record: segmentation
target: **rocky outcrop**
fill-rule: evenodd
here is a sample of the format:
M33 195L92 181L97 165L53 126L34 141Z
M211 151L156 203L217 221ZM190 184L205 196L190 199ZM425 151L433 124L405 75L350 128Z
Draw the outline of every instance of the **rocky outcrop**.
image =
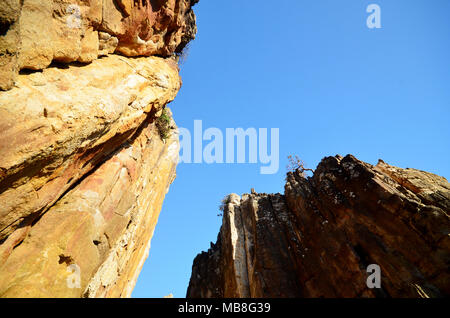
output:
M83 67L71 66L67 69L50 68L41 73L19 76L17 87L0 95L0 162L1 166L0 195L0 296L60 297L65 296L129 296L146 254L164 196L173 178L178 155L178 141L176 137L163 141L160 137L154 121L161 109L174 98L180 86L177 66L170 60L155 57L127 60L118 56L110 56ZM68 267L73 264L81 276L80 288L68 288L67 280L71 273Z
M13 86L17 76L18 70L18 57L20 48L19 19L21 7L20 0L4 0L0 5L0 90L10 89Z
M230 195L224 203L223 223L216 244L212 244L209 250L198 255L194 260L191 279L187 293L187 297L441 297L450 295L450 185L446 179L430 173L413 169L402 169L391 166L381 161L375 166L362 162L350 155L343 158L339 156L324 158L311 177L305 177L299 169L287 174L285 194L258 194ZM381 272L381 288L370 288L367 282L371 273L366 270L370 264L379 265Z
M46 68L53 62L67 63L72 62L89 63L101 56L115 52L127 56L148 56L153 55L168 56L181 51L188 42L195 37L196 31L195 16L191 8L199 0L52 0L48 1L34 0L4 0L0 5L0 89L9 89L13 86L19 70L23 69L40 70Z
M195 17L190 7L196 1L182 0L155 1L97 0L64 1L5 0L0 6L0 87L8 90L0 93L0 297L129 297L150 248L150 243L164 197L175 175L179 146L175 123L167 120L171 114L166 105L174 99L181 85L175 53L179 52L195 35ZM167 126L161 134L161 117Z

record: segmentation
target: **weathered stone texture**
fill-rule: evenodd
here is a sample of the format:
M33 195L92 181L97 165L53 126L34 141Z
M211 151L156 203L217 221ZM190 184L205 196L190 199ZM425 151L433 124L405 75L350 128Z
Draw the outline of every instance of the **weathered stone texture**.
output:
M13 86L18 71L22 69L40 70L46 68L53 62L65 63L76 62L89 63L101 56L115 52L127 56L143 56L158 55L166 57L181 50L196 35L195 16L191 8L197 1L185 0L54 0L49 1L33 0L9 0L0 2L0 76L0 89L6 90Z
M150 243L164 197L175 175L179 146L175 123L171 121L162 134L159 118L168 103L174 99L181 86L176 56L196 34L195 16L191 8L197 0L1 0L0 5L0 91L0 119L0 297L129 297L149 251Z
M19 23L18 21L20 13L20 0L3 0L0 4L0 90L5 90L10 88L13 86L17 76L18 70L18 60L20 45Z
M82 67L74 65L64 68L48 68L43 71L18 77L16 87L0 95L0 297L126 297L130 295L146 255L164 196L174 177L178 154L178 142L176 135L164 141L160 137L154 121L164 106L174 99L181 85L177 65L170 59L151 57L128 59L115 54ZM67 281L74 266L80 268L81 284L79 288L69 288Z
M430 173L417 170L396 168L380 161L376 167L360 161L349 155L344 158L337 156L323 159L315 171L313 177L305 178L298 170L287 175L285 194L246 194L242 196L231 195L226 205L221 230L216 244L212 244L211 249L198 255L194 262L187 297L435 297L450 296L450 185L446 179ZM366 282L369 275L366 271L369 264L378 264L381 268L381 289L369 289Z

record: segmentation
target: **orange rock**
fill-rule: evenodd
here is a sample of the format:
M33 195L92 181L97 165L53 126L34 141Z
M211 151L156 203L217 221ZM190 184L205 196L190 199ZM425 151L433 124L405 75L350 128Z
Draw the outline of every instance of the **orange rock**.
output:
M85 66L70 66L66 68L49 68L37 73L19 75L15 88L0 94L0 267L0 297L129 297L146 256L164 196L174 178L179 146L176 134L164 141L160 138L159 132L153 121L162 108L174 99L181 85L178 69L173 60L154 57L130 59L116 55L112 55Z
M76 182L119 147L142 125L150 113L154 113L174 99L181 84L176 65L171 61L153 57L128 60L122 57L113 55L83 67L71 66L67 69L49 68L41 74L19 75L17 87L0 95L0 166L4 172L0 180L0 240L3 240L17 228L29 224L51 206Z
M6 261L0 268L0 297L130 297L138 275L147 256L150 244L164 196L175 176L175 169L178 157L178 140L176 135L165 142L161 141L155 125L147 121L131 138L127 143L115 151L113 155L61 198L40 218L34 223L25 239L10 254ZM79 279L79 284L74 284L72 279Z
M179 149L178 137L174 130L164 141L155 122L165 106L174 99L181 85L176 58L143 57L157 54L169 57L180 50L196 35L195 16L191 8L195 1L185 0L136 1L124 0L60 0L56 1L22 0L5 0L0 3L0 89L8 91L0 93L0 297L129 297L148 253L151 240L165 194L174 178ZM23 72L19 75L19 69L36 70ZM123 55L140 56L132 59Z
M189 0L160 0L156 1L144 0L94 0L88 1L80 0L60 1L22 0L7 0L0 2L0 20L2 27L0 37L0 89L6 90L12 88L20 69L43 70L53 62L67 63L74 62L89 63L101 56L114 52L127 56L145 56L158 55L167 57L182 50L187 43L194 38L196 33L195 16L191 8L195 1ZM114 39L105 49L105 42L101 40L105 33Z

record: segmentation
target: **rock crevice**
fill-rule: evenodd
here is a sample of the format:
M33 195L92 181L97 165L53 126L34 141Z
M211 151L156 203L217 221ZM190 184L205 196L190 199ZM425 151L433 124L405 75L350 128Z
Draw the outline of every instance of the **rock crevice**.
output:
M149 56L156 55L166 57L181 52L188 42L194 39L197 31L195 15L191 7L198 1L184 0L151 1L115 0L53 0L49 1L33 0L4 0L0 5L0 89L11 89L16 81L18 72L23 69L40 70L47 68L52 62L67 63L74 62L89 63L105 55L116 53L126 56Z
M181 86L176 54L196 35L195 16L191 8L196 1L184 0L141 1L123 0L55 0L47 1L25 0L5 0L0 5L0 89L7 90L0 93L0 297L129 297L146 258L164 197L175 176L179 147L177 130L167 106L175 97ZM171 121L162 139L157 122L163 116Z
M194 261L187 297L242 297L238 290L249 290L249 297L441 297L450 295L450 220L449 216L450 186L446 179L430 173L413 169L403 169L391 166L381 161L374 167L349 155L344 158L339 156L324 158L311 177L306 178L299 170L287 173L285 194L245 194L241 197L233 194L234 201L225 206L222 225L217 243L212 245L210 250L198 255ZM248 281L242 282L228 266L240 259L232 252L242 244L246 246L246 268L240 271L248 274ZM369 274L366 270L370 264L377 264L381 270L381 288L369 288L367 281ZM228 220L235 211L240 211L242 218L240 229L233 228ZM246 236L227 244L234 232L244 231Z

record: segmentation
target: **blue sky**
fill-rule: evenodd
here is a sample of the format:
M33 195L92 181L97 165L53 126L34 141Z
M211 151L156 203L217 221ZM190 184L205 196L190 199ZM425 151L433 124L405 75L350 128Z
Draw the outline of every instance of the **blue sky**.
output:
M188 57L182 66L183 86L171 107L178 126L193 129L194 119L202 120L204 129L215 126L225 132L225 128L280 128L280 169L276 175L260 175L260 164L180 164L177 169L177 177L165 199L148 258L138 280L132 297L162 297L170 293L177 297L185 297L194 257L216 240L221 222L218 207L222 198L229 193L248 193L252 187L258 192L283 193L288 154L298 155L313 169L324 156L350 153L362 160L375 165L380 158L393 165L421 169L450 178L450 18L450 0L387 0L367 1L345 0L281 0L277 1L237 0L222 1L202 0L195 7L199 32L195 41L191 43ZM381 29L368 29L366 7L373 2L381 7Z

